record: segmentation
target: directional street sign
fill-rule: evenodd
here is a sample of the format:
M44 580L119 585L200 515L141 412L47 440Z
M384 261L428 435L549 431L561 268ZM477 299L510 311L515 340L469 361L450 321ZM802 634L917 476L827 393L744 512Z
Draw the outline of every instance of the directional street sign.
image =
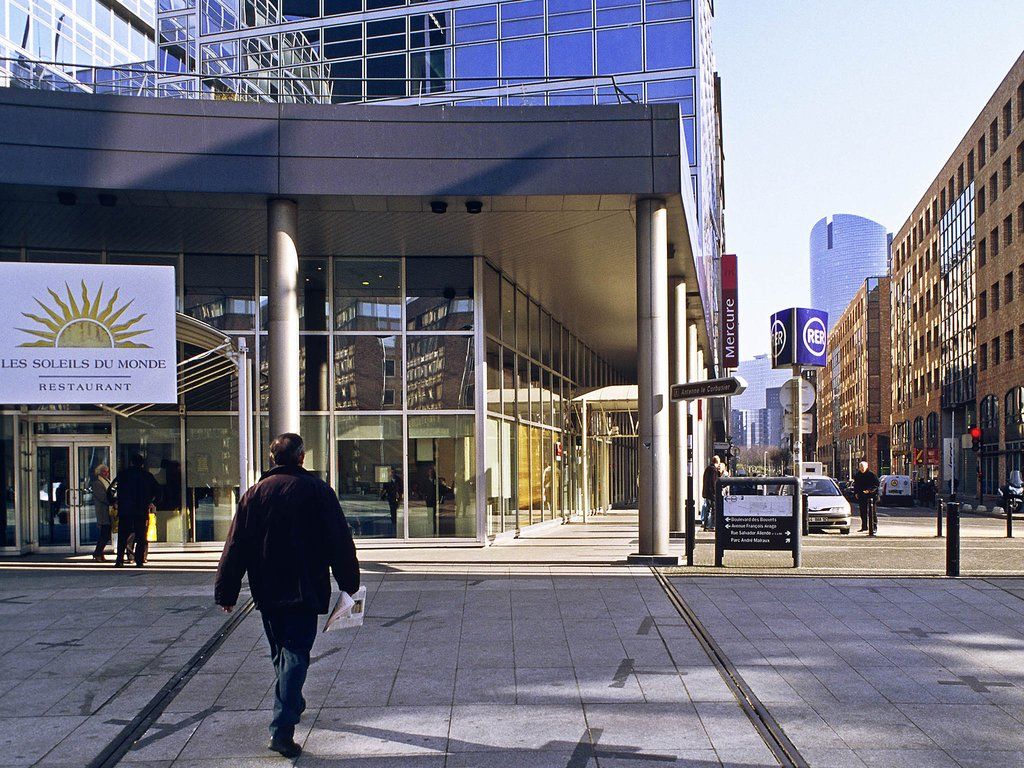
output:
M798 489L799 481L794 478L737 478L723 477L717 487L716 511L715 566L722 566L725 552L729 550L763 550L792 552L794 565L798 567L801 559L800 524L801 495ZM739 483L743 489L741 494L733 495L731 487ZM782 496L781 491L788 486L790 493Z
M700 399L726 397L741 394L745 391L747 384L743 378L738 376L729 377L689 383L670 385L670 400L675 401L680 401Z
M786 413L792 413L794 408L797 382L800 381L801 393L801 403L804 414L811 411L815 401L816 394L814 386L808 381L801 377L797 378L795 377L786 381L779 390L779 401Z

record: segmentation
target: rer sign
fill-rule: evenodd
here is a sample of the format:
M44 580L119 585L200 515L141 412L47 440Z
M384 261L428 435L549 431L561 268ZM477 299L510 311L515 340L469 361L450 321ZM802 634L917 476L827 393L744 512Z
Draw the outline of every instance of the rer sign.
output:
M826 362L828 314L824 311L806 308L791 308L772 314L771 319L771 345L773 368L780 368L800 365L804 366L823 367Z

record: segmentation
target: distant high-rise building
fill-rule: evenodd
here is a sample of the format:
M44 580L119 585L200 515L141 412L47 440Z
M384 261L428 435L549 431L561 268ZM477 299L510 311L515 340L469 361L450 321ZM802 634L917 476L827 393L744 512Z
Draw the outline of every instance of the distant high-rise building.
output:
M781 439L782 410L778 397L778 390L792 375L789 369L773 369L769 355L759 355L749 360L741 361L736 373L748 383L744 394L732 397L732 434L733 444L740 447L754 445L778 445Z
M871 276L887 274L889 248L891 237L884 226L864 217L847 214L837 214L820 219L812 228L809 241L811 286L811 306L829 312L829 329L833 327L866 279Z

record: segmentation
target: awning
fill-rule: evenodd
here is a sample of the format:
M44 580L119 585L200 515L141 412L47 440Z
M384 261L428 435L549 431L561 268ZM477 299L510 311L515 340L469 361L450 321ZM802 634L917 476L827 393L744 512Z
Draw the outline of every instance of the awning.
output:
M638 385L613 385L597 389L572 399L574 403L586 403L588 407L606 412L634 412L638 410Z
M202 351L177 363L178 394L179 399L185 394L219 379L237 374L239 352L235 349L232 338L209 325L188 315L176 313L176 337L178 341ZM158 404L116 404L99 406L122 417L131 417Z
M578 396L572 400L574 408L578 410L585 437L620 439L634 438L638 436L638 385L613 385L597 389ZM629 420L608 418L616 414L627 414ZM594 414L598 415L592 424L591 419Z

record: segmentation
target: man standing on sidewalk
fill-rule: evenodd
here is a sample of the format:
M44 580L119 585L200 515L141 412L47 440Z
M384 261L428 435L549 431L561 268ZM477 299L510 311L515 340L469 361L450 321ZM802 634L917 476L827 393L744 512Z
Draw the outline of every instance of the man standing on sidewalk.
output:
M856 499L858 500L862 525L859 531L868 531L869 535L874 535L877 531L877 516L876 503L879 484L879 478L869 470L868 461L861 461L858 466L858 470L853 477L853 488Z
M118 529L115 567L122 567L130 537L134 537L134 559L136 567L143 567L146 557L149 514L156 509L155 504L160 492L160 486L156 479L146 468L146 457L141 454L135 454L130 458L128 468L118 473L117 477L107 490L108 503L116 503L118 512Z
M305 455L302 437L291 432L278 435L269 446L273 466L241 499L227 536L216 579L215 602L230 614L237 601L243 574L248 573L250 590L256 607L260 610L277 678L269 749L289 758L299 755L302 749L294 740L294 730L306 705L302 693L310 658L310 653L317 631L317 616L328 612L331 593L331 572L340 589L352 595L360 586L360 572L353 539L335 492L330 486L302 467Z
M703 502L701 510L702 529L706 531L715 529L714 508L717 484L720 476L721 461L718 455L713 455L711 461L704 471L702 481L702 494Z

